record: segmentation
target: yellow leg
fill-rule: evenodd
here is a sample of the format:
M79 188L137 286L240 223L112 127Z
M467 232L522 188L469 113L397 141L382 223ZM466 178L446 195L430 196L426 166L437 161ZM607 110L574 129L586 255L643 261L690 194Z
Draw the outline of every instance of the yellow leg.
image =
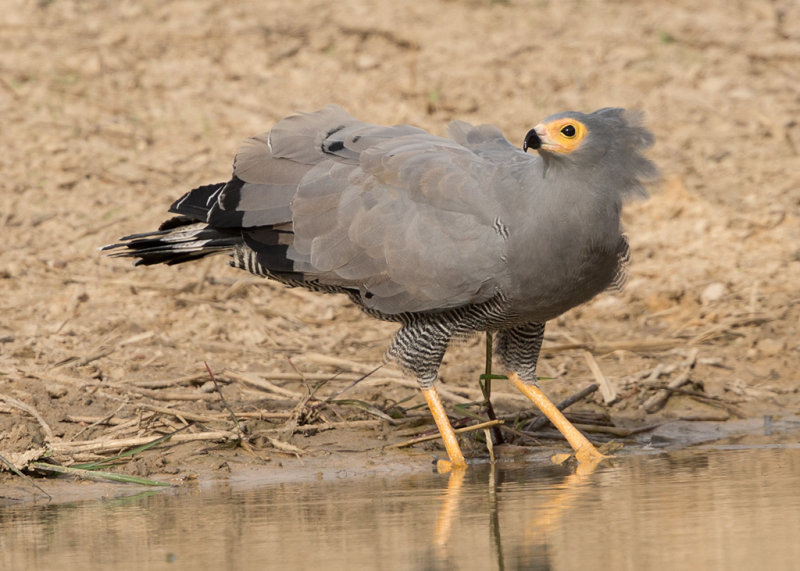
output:
M525 384L515 372L508 376L514 385L537 407L564 436L575 451L575 456L579 463L595 464L606 457L598 451L584 435L577 430L539 388L534 385Z
M451 425L439 396L434 387L421 390L422 391L444 443L449 458L449 462L440 460L437 465L439 473L447 473L453 468L462 469L467 465L459 445L454 430Z

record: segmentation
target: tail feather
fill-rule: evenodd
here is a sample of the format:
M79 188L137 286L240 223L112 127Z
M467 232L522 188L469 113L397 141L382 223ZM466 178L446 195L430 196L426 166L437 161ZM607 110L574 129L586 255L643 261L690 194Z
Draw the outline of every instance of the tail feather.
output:
M207 217L209 212L214 205L220 194L228 183L216 183L195 188L185 194L171 205L170 211L196 220L207 221Z
M120 242L102 247L102 251L117 250L109 255L115 257L130 257L139 258L135 265L150 265L162 263L172 265L198 259L212 254L228 253L244 241L240 231L211 228L207 224L195 222L187 219L184 224L170 227L165 223L160 230L146 233L135 234L123 237ZM168 223L177 224L177 219L173 219Z

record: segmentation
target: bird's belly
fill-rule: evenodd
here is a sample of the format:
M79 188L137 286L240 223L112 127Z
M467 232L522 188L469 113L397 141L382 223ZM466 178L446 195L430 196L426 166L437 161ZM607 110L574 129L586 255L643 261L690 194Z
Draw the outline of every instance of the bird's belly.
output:
M514 299L514 308L523 321L543 322L557 317L570 309L588 301L609 287L616 275L618 267L618 258L616 253L607 253L599 254L595 252L552 268L548 271L537 272L519 283Z

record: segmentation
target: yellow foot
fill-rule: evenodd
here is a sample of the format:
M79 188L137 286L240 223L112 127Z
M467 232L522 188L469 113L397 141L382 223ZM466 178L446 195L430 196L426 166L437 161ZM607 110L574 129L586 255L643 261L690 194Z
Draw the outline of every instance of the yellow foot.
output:
M582 451L571 454L565 453L555 454L551 457L551 461L555 464L560 465L572 458L576 459L578 463L576 470L577 475L582 476L591 474L604 459L609 457L599 453L595 449L595 453L585 454Z
M456 474L465 470L466 466L466 463L460 464L456 464L448 460L440 459L436 461L436 467L437 473L442 474L446 474L451 473Z
M592 448L591 450L583 449L570 453L564 453L554 454L551 458L552 462L560 465L571 458L575 458L579 464L595 464L609 457Z
M593 445L588 446L575 451L575 457L579 463L595 463L609 457L599 452Z
M596 466L605 456L598 451L584 435L577 430L539 388L532 384L527 384L522 381L515 372L508 376L510 381L542 412L567 440L574 450L575 457L580 464L586 464L590 466Z

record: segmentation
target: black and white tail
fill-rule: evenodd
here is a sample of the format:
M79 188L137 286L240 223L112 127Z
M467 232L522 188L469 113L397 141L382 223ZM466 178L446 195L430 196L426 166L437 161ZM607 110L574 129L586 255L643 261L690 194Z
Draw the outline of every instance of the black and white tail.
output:
M120 242L102 247L102 251L117 250L109 254L113 257L133 257L138 258L135 265L150 265L162 263L172 265L198 259L209 255L221 253L230 253L235 247L243 242L241 232L211 228L205 223L195 221L187 217L176 217L167 221L156 231L131 235L120 238Z
M172 205L171 210L181 214L162 223L157 231L129 235L121 238L120 242L101 247L102 251L116 250L109 254L114 257L137 257L136 265L150 265L162 263L172 265L198 259L212 254L229 253L244 241L239 228L214 228L204 222L211 205L219 192L225 187L226 182L197 188L187 193Z

